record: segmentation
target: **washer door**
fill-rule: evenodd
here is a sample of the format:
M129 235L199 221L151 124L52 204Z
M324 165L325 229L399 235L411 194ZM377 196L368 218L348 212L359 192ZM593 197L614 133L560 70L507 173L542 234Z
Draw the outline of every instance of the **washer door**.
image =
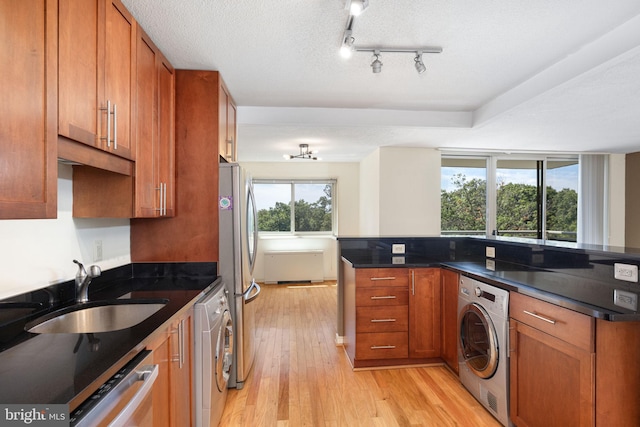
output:
M461 310L459 320L460 329L459 332L459 343L461 355L469 369L477 376L484 379L490 378L497 370L499 358L499 350L496 330L490 317L486 310L480 305L476 303L472 303L467 305Z
M220 392L224 391L227 387L227 383L229 379L233 356L233 324L229 310L225 310L223 314L221 326L218 335L215 359L215 374L217 387Z

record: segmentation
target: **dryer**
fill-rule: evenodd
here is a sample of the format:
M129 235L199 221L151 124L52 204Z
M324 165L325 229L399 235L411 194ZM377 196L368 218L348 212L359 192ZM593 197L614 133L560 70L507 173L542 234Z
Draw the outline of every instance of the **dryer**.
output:
M212 286L212 290L194 305L194 333L195 349L194 353L195 421L197 427L214 427L218 426L223 413L227 395L227 389L233 358L233 323L229 308L226 286L219 278Z
M460 275L458 302L458 356L460 380L465 387L496 419L506 426L513 426L508 415L509 394L508 381L509 368L508 339L508 291L504 290L465 276Z

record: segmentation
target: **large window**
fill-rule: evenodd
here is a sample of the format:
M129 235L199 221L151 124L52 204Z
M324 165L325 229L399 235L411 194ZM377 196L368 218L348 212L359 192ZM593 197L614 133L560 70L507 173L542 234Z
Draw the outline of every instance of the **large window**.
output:
M254 186L258 216L258 228L260 232L285 233L305 233L328 234L334 233L334 206L335 180L265 180L255 179Z
M578 176L578 157L556 158L549 157L523 158L496 156L471 158L472 157L442 157L441 205L441 227L443 235L472 235L485 234L575 242L577 234Z

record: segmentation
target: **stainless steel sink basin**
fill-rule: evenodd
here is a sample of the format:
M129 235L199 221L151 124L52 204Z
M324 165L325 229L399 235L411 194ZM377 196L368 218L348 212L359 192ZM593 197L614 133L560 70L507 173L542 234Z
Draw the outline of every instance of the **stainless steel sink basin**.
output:
M25 330L32 333L94 333L115 331L131 327L143 321L165 306L168 300L164 299L143 299L138 300L119 300L95 301L73 305L47 314L30 322L25 326Z

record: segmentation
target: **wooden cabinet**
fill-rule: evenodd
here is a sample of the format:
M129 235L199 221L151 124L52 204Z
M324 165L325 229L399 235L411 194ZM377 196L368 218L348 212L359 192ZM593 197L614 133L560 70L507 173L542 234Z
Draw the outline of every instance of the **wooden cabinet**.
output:
M516 293L512 293L510 303L510 415L513 422L520 427L558 425L593 426L595 402L594 394L595 386L594 318Z
M236 106L234 101L224 83L220 80L219 99L219 150L220 156L229 162L237 162L237 141L236 118Z
M192 425L191 403L192 395L191 370L191 352L192 342L191 329L192 309L187 313L175 319L167 329L158 333L148 346L153 352L153 363L159 365L159 374L153 389L153 427L179 427Z
M458 294L459 274L450 270L445 269L441 269L442 300L441 309L442 333L441 356L449 368L458 374L459 364L458 366L457 346L458 324L457 314L458 310Z
M0 58L4 64L0 86L1 101L0 106L0 215L0 219L41 218L55 218L57 214L57 153L56 149L57 91L57 0L0 1L0 12L2 23L0 30Z
M136 63L136 96L135 125L136 155L133 217L144 217L174 216L175 183L174 172L175 155L174 130L174 69L143 30L138 28Z
M132 117L134 101L135 67L136 26L133 18L119 0L59 0L59 54L58 58L59 74L58 84L59 98L58 132L62 137L130 159L136 155L132 133Z
M220 113L219 100L222 79L218 72L208 71L176 70L175 128L176 154L175 167L176 185L175 216L160 221L152 219L131 219L131 254L133 262L144 262L167 261L214 262L218 261L219 232L218 225L218 203L219 147L217 139Z
M409 270L410 279L409 302L409 358L435 358L441 356L441 297L440 268L419 268Z

